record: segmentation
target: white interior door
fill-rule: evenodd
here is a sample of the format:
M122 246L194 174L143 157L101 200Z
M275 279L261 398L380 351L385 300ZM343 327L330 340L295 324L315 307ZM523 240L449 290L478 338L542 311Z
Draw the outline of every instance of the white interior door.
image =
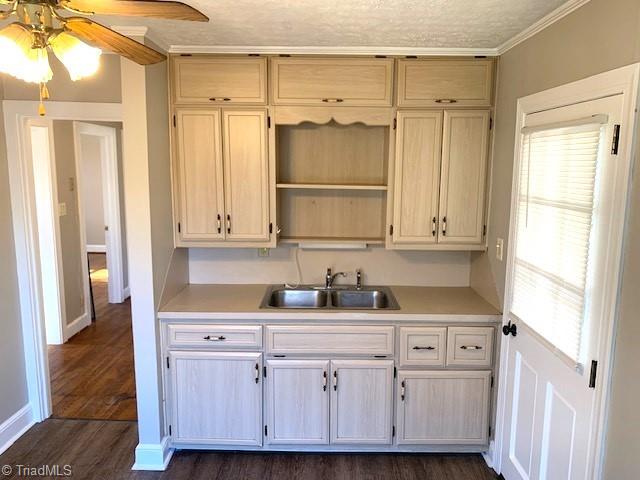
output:
M503 347L504 413L501 440L501 472L507 480L533 479L580 480L591 477L595 425L598 419L598 391L602 379L593 376L605 352L600 337L613 317L619 269L624 198L620 201L622 174L611 146L623 113L623 94L606 98L525 115L515 166L505 319L517 328L517 336L507 332Z

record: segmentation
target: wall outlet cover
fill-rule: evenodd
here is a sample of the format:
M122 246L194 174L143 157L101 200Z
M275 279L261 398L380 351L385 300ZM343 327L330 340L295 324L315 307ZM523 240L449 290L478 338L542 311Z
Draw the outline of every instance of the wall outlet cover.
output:
M66 216L67 214L67 212L66 203L59 203L58 206L58 214L61 218L61 216Z
M259 248L258 251L258 256L261 257L269 257L270 253L270 252L269 248Z

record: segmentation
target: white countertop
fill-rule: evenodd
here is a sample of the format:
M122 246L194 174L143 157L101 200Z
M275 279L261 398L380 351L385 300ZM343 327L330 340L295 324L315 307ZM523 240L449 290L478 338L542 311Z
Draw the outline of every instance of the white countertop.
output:
M501 313L469 287L434 287L392 286L391 288L400 306L400 310L333 310L285 309L260 309L260 305L268 285L244 284L215 284L202 285L190 284L163 305L158 315L160 319L220 320L225 319L248 320L321 320L412 321L496 322L501 320Z

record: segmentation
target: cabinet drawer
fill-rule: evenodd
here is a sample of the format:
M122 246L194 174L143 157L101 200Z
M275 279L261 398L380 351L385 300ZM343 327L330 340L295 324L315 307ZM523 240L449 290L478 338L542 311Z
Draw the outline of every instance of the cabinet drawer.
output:
M266 58L223 58L201 57L178 57L173 59L173 80L174 102L179 103L202 104L228 104L239 103L266 104Z
M445 366L446 339L446 327L400 327L400 366Z
M273 103L285 105L306 104L333 105L392 106L392 97L393 59L317 59L295 58L272 58L271 65Z
M215 349L239 348L250 349L260 349L262 346L262 327L258 325L184 325L178 324L168 326L168 344L169 348L181 347L205 347Z
M448 327L447 355L447 366L476 366L483 367L490 366L492 362L492 356L494 332L494 327Z
M449 104L464 106L490 106L492 94L493 60L398 60L398 97L397 102L399 107L440 106Z
M390 326L266 326L267 354L299 355L332 354L359 355L393 355L393 349L394 327Z

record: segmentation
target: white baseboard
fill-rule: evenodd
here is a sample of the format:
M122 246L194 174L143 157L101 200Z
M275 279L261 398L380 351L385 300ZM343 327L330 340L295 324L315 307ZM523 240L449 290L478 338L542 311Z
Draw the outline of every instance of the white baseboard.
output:
M65 336L66 340L68 340L83 329L90 325L91 321L91 317L90 313L85 313L77 318L72 322L64 327L65 331Z
M152 471L165 471L175 450L169 446L169 436L162 438L161 444L138 444L135 451L135 462L131 470Z
M127 287L123 289L123 295L122 293L123 299L123 301L130 297L130 287Z
M494 465L494 452L495 444L493 440L491 440L489 444L489 450L481 453L487 465L491 468L495 470Z
M106 253L106 245L100 245L88 244L87 246L86 244L86 249L87 253Z
M30 428L35 424L32 409L30 404L27 404L19 410L8 419L0 425L0 454L2 454Z

